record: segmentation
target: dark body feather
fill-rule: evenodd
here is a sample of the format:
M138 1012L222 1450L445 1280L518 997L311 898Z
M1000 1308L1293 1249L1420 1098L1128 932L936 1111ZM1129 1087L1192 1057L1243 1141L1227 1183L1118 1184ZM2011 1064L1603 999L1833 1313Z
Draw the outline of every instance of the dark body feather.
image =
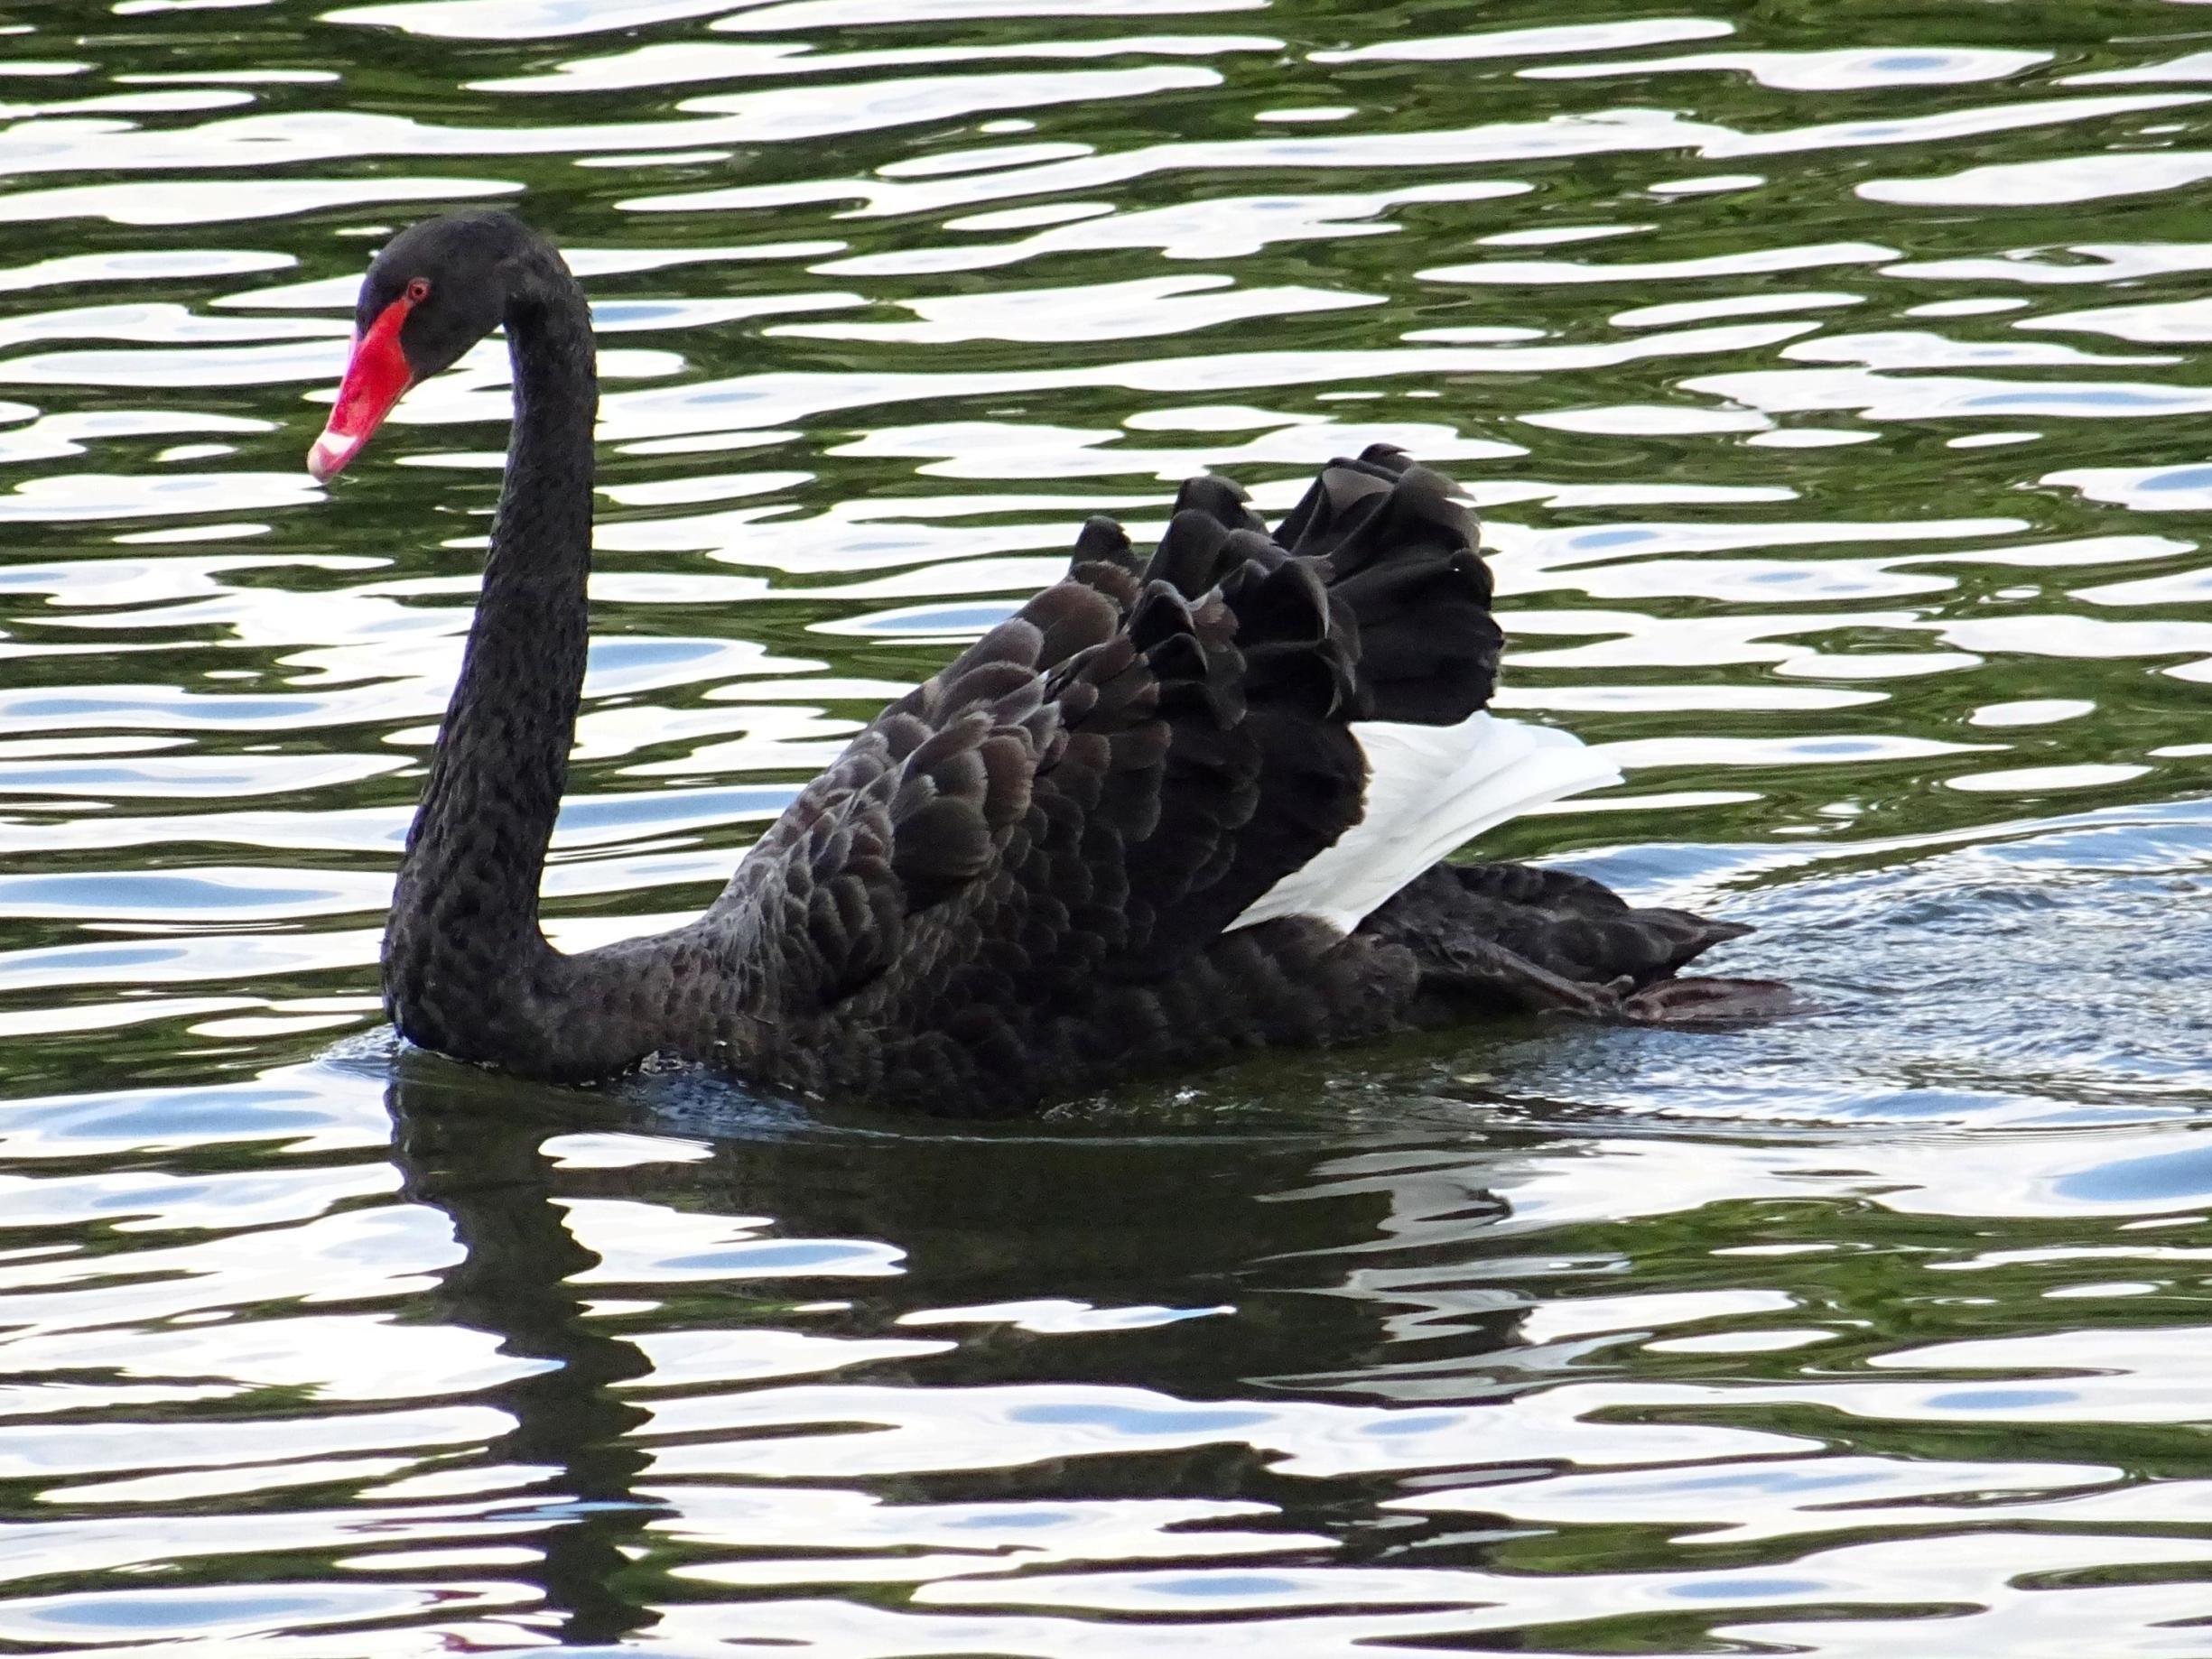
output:
M1501 644L1470 520L1443 479L1380 448L1330 468L1272 538L1222 479L1188 484L1158 550L1140 566L1107 520L1087 525L1069 574L878 719L762 839L702 926L751 957L730 976L726 1062L772 1086L959 1113L1008 1114L1130 1074L1185 1068L1259 1045L1341 1043L1412 1024L1503 1008L1622 1012L1624 994L1669 975L1709 943L1745 931L1668 911L1633 911L1595 882L1526 866L1438 867L1347 937L1324 922L1292 916L1225 932L1239 913L1358 821L1365 768L1349 722L1379 718L1453 724L1488 700Z
M553 950L538 925L538 888L580 702L585 653L595 369L583 297L551 245L504 213L469 213L414 226L379 255L361 293L356 359L315 459L321 477L346 464L374 426L354 388L424 379L502 320L515 366L517 418L477 619L401 868L383 954L387 1007L409 1040L458 1057L564 1081L607 1077L658 1051L716 1064L763 1085L957 1114L1010 1114L1137 1073L1180 1070L1258 1045L1334 1043L1482 1010L1545 1008L1644 1018L1763 1011L1776 987L1671 977L1705 946L1743 931L1668 911L1637 911L1581 877L1513 866L1436 867L1350 931L1297 913L1238 928L1241 914L1362 821L1368 765L1354 723L1449 728L1488 703L1501 647L1471 515L1445 479L1384 447L1330 466L1272 534L1224 479L1190 481L1155 552L1140 561L1111 520L1085 525L1067 574L871 723L767 831L706 913L671 932L571 955Z

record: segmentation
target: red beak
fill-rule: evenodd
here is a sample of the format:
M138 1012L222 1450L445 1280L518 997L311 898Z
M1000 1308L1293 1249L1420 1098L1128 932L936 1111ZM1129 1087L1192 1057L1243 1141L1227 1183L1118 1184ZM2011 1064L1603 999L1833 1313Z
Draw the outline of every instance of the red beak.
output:
M327 426L308 453L307 468L318 482L328 482L357 455L414 380L399 341L400 329L413 303L404 296L388 304L365 333L357 331L349 362Z

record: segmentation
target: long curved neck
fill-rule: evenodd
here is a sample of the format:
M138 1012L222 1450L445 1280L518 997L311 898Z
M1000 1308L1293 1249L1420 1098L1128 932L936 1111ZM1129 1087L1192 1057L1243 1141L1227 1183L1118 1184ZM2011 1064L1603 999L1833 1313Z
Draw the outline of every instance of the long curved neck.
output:
M537 936L537 885L563 789L585 670L597 385L592 338L583 299L562 268L562 282L541 305L517 308L507 319L516 409L504 485L496 513L475 619L412 835L402 880L414 874L417 889L469 886L477 900L476 925L511 942Z
M590 1071L598 1056L547 1053L552 1040L597 1049L619 1033L579 1033L569 960L552 950L539 929L538 887L565 780L585 670L597 383L592 334L584 296L555 253L535 249L506 319L516 403L513 434L474 623L399 873L384 950L386 1004L409 1039L451 1054L537 1071Z

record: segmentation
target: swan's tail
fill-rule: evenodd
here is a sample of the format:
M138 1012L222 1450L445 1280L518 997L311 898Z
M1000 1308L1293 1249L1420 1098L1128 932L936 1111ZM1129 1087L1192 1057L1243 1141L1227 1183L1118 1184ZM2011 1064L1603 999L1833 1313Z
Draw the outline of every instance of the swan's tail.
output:
M1499 1009L1565 1012L1653 1024L1709 1023L1768 1018L1802 1009L1788 985L1768 980L1675 976L1713 945L1753 931L1676 909L1632 907L1601 884L1566 870L1511 864L1434 866L1400 889L1364 922L1362 934L1408 949L1419 969L1425 994L1412 1017L1455 1018L1471 1004Z

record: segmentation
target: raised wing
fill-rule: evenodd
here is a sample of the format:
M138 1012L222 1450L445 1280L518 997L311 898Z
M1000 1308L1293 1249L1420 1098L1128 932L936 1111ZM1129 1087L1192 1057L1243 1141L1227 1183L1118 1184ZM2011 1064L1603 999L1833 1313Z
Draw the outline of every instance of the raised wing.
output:
M832 1018L852 1029L975 1045L1034 1043L1049 1025L1066 1042L1107 987L1165 983L1242 922L1303 913L1346 929L1359 918L1295 885L1332 848L1380 903L1426 866L1407 821L1437 836L1435 792L1455 786L1452 768L1381 791L1376 733L1432 732L1460 745L1492 690L1501 645L1472 516L1444 478L1380 448L1329 467L1272 535L1227 481L1203 477L1185 485L1156 551L1140 561L1117 524L1093 519L1080 536L1069 573L888 711L787 811L743 865L714 916L743 919L764 1020ZM1378 866L1353 835L1387 792L1392 830Z

